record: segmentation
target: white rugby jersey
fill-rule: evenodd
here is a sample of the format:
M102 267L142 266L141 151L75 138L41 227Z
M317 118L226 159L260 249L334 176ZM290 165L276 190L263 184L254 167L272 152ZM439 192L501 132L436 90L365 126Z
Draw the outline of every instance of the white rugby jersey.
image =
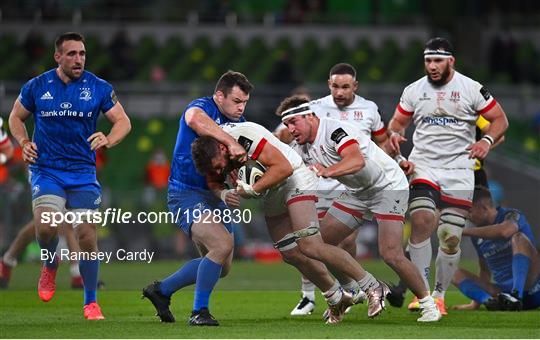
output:
M430 84L426 76L411 84L405 88L397 108L404 115L412 116L415 127L413 138L414 147L408 159L414 163L436 168L474 168L474 159L468 159L469 152L466 148L475 142L475 126L478 115L487 112L496 105L496 101L487 90L479 83L455 71L452 80L439 88Z
M386 129L379 113L377 105L373 102L355 94L353 103L342 110L340 110L334 101L331 95L311 101L309 104L310 109L319 117L326 117L349 122L358 128L367 136L375 135L374 136L380 135L386 132Z
M4 130L3 125L3 120L0 116L0 146L4 144L5 143L7 143L9 139L8 138L7 132Z
M269 143L275 147L285 156L292 166L293 170L300 168L303 164L302 159L299 154L288 145L282 142L269 131L261 125L251 122L237 122L233 123L228 123L221 125L222 129L238 141L239 144L243 146L250 158L257 160L265 144Z
M311 165L318 163L326 167L336 164L342 159L340 153L344 148L353 144L358 144L365 159L365 167L361 170L353 174L342 176L335 178L342 183L350 190L355 191L361 191L367 194L375 191L396 189L403 190L408 187L399 187L399 183L406 183L405 176L395 161L391 158L381 149L367 136L362 133L352 124L321 116L316 138L312 144L308 143L301 145L294 143L293 147L302 157L306 164Z
M355 94L353 102L342 110L336 105L331 95L311 101L309 104L310 109L319 117L326 117L338 120L350 122L352 124L369 138L371 135L376 136L386 133L386 129L378 110L378 106L373 102ZM318 191L329 191L344 190L340 183L333 179L321 177L319 180Z

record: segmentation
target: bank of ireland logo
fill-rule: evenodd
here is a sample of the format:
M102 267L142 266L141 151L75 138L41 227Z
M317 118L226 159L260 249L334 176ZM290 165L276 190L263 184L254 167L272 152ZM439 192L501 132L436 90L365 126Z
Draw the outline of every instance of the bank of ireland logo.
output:
M40 192L40 187L39 185L35 185L32 189L32 195L35 196Z
M82 100L88 101L92 99L90 90L87 88L83 88L80 94L80 95L79 99Z
M72 104L68 102L64 102L60 104L60 107L63 109L70 109L72 106Z

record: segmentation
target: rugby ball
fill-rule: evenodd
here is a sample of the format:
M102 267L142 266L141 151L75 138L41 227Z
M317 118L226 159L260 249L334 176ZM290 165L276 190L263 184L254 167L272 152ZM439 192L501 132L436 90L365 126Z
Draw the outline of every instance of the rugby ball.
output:
M249 185L253 185L265 174L266 168L259 162L255 160L249 159L243 166L239 168L238 173L238 179Z

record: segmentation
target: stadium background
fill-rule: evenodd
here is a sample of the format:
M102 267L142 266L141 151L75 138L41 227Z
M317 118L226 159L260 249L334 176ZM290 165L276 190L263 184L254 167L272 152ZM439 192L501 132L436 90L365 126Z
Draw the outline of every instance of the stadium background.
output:
M360 85L359 94L378 103L384 121L389 121L404 86L424 75L421 52L426 39L435 35L447 36L455 44L458 70L484 84L504 107L510 121L505 143L489 155L486 167L489 177L498 184L503 203L519 209L525 213L538 238L540 234L540 58L540 3L533 1L464 1L440 2L417 0L347 0L191 1L80 1L8 1L0 4L0 115L6 119L22 84L30 78L55 66L52 56L54 36L65 31L81 31L86 37L87 69L112 83L132 122L132 132L120 145L101 154L100 181L104 190L103 208L112 207L130 211L166 211L166 189L163 181L175 141L179 116L186 104L197 97L211 94L216 80L222 72L231 69L245 73L255 86L245 115L272 130L279 122L273 113L280 99L301 87L314 98L328 95L326 81L329 68L337 62L349 62L357 68ZM156 250L158 258L190 257L194 250L172 225L113 225L100 229L100 246L102 250L114 250L118 248ZM22 163L14 161L0 171L0 249L5 249L20 227L30 219L30 195ZM261 217L256 215L252 224L241 227L238 255L250 257L270 243ZM362 242L373 240L374 229L368 229L359 237ZM362 249L364 256L378 256L370 242ZM108 131L108 122L101 120L101 131ZM472 256L469 241L465 241L467 255ZM246 207L256 209L256 202L247 202ZM35 247L27 252L29 259L35 254Z

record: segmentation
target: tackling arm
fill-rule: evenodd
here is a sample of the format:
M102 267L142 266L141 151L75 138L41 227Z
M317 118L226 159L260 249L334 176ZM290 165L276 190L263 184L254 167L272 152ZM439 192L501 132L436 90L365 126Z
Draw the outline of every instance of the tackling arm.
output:
M237 159L244 162L246 158L246 152L244 148L234 140L234 138L225 132L202 110L199 108L193 107L186 111L185 116L186 124L200 136L209 136L214 138L227 147L231 155L231 158Z

